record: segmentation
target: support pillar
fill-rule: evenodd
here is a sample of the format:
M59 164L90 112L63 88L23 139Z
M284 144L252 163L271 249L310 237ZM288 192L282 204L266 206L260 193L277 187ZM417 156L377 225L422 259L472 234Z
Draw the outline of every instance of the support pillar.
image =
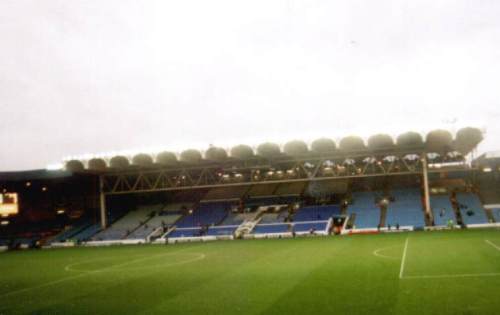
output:
M106 204L106 196L104 192L104 182L103 177L101 174L99 177L99 184L100 204L100 208L101 226L103 230L107 227Z
M427 158L427 154L425 153L424 152L422 160L423 170L423 181L425 210L426 216L430 221L429 223L433 222L433 214L431 210L430 202L429 189L428 177Z

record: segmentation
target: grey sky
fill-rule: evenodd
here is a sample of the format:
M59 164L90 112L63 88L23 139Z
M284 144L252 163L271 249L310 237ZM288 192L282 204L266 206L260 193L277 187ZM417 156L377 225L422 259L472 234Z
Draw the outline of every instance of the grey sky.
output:
M211 144L226 146L239 143L257 144L269 140L280 142L297 138L307 140L322 136L337 138L350 134L368 135L385 131L393 135L410 130L424 132L436 128L456 129L470 124L488 130L480 151L500 149L500 79L500 1L494 1L233 1L93 1L46 1L0 0L0 171L44 167L69 155L158 147L179 150L190 147L205 149Z

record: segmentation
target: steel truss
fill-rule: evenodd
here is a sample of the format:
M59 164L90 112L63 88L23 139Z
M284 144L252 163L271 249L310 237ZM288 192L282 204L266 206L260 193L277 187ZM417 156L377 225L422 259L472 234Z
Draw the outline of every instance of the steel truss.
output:
M417 153L400 151L372 154L361 153L356 155L342 156L337 155L333 156L296 158L284 158L273 160L258 160L241 163L209 164L196 166L188 166L173 168L145 168L101 174L102 194L111 195L179 190L230 186L296 182L297 181L315 181L345 178L357 178L379 176L422 175L424 170L422 157L427 155L423 152ZM474 170L465 163L460 165L444 169L429 169L428 173Z

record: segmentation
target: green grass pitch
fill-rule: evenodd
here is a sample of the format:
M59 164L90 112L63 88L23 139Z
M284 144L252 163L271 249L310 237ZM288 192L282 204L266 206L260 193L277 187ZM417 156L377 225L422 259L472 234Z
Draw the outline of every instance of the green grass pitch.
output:
M424 232L372 235L264 240L228 241L171 245L154 245L59 249L9 252L0 254L0 314L340 314L500 314L500 229L438 232Z

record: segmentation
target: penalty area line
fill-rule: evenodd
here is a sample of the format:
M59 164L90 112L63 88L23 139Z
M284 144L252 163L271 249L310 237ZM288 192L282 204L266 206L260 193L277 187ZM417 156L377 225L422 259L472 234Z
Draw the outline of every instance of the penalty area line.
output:
M492 242L488 240L485 240L486 243L492 246L499 251L500 251L500 247L495 244Z
M408 240L409 238L407 236L405 243L403 252L402 257L400 270L399 277L401 280L403 277L404 269L407 252L408 244Z
M106 267L99 269L81 273L77 275L62 278L54 281L48 282L43 283L35 286L29 287L24 288L8 292L4 294L0 295L0 299L26 292L33 290L52 286L64 282L73 280L84 277L89 275L96 274L108 271L132 264L156 257L160 257L174 254L178 254L190 248L185 248L169 253L165 253L157 255L141 257L142 258L132 260L119 264ZM189 261L185 261L184 263L194 262L194 261L203 259L207 256L204 254L200 254L202 255L198 257ZM176 264L171 264L167 266L172 266Z
M376 249L371 253L375 256L382 258L388 259L399 260L399 257L389 256L379 253L381 252L391 248L398 247L401 245L396 245L394 246L390 246Z
M474 274L451 274L445 275L447 274L441 275L421 275L409 276L405 276L404 279L425 279L446 278L455 278L476 277L493 277L500 276L500 273L478 273Z

